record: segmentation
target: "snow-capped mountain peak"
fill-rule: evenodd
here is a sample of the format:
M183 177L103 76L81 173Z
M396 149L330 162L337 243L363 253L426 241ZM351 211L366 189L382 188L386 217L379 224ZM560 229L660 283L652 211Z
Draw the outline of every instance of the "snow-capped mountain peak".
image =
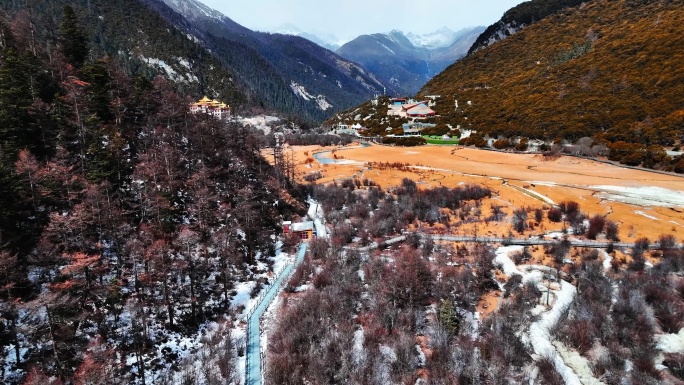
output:
M298 36L304 38L332 51L336 50L347 41L340 41L340 39L333 34L314 32L310 33L305 31L290 23L286 23L275 29L274 32L280 34Z
M406 36L416 47L423 47L431 49L450 46L458 37L458 33L446 27L442 28L433 32L425 34L421 34L407 33Z

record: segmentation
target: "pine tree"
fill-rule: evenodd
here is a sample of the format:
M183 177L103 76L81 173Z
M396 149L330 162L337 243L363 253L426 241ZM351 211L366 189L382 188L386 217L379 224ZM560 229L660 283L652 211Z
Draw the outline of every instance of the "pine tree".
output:
M25 129L31 126L30 122L29 109L33 102L33 98L30 89L30 75L20 55L15 48L7 48L2 56L3 62L0 68L0 144L3 148L7 160L13 162L20 149L30 145L35 138Z
M88 42L84 32L72 7L68 5L63 9L63 19L59 31L59 41L61 45L62 51L68 62L77 68L82 67L87 58L89 51Z
M440 322L445 329L450 333L454 335L458 334L460 327L460 320L458 315L455 310L452 299L446 299L442 304L439 310L439 316Z
M106 66L106 64L102 59L94 63L83 66L83 79L88 83L87 92L90 98L91 110L103 124L111 122L114 117L110 104L110 95L112 91L111 82L111 77Z

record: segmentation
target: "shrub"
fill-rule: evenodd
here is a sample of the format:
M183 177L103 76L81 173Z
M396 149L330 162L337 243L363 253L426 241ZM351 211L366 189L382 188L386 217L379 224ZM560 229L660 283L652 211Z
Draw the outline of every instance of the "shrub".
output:
M493 147L497 149L505 149L511 147L511 144L509 140L507 139L498 139L500 140L496 140L493 144Z
M400 146L404 146L408 147L424 145L427 143L425 139L421 137L384 137L382 141L384 145L385 144L392 144Z
M632 256L635 257L642 256L644 252L648 250L650 245L650 240L647 238L643 237L641 238L640 238L635 241L635 245L632 251Z
M515 150L518 151L527 151L529 145L529 141L528 138L521 138L517 145L515 146Z
M596 239L597 235L602 232L606 222L605 218L599 215L596 215L589 220L589 227L587 231L587 237L590 239Z
M673 375L679 379L684 381L684 354L679 354L669 353L665 354L663 364L668 367L672 375Z
M316 181L322 178L322 174L321 171L315 171L313 172L308 174L304 176L304 180L311 183Z
M615 242L619 242L619 236L618 238L619 229L618 225L612 221L608 220L605 225L605 231L606 237L610 240Z
M562 213L561 209L557 208L552 208L548 211L547 215L549 220L556 223L561 221L562 219Z
M481 135L477 133L472 133L470 136L461 140L461 144L465 146L477 146L475 147L483 148L487 146L487 142L482 135Z
M332 277L328 269L325 269L322 271L313 278L313 284L315 288L320 290L321 289L325 287L330 285L332 282Z
M515 230L522 234L527 227L527 212L525 208L516 209L513 213L513 225Z
M554 363L552 359L548 357L543 357L537 361L537 365L539 369L539 374L544 381L543 382L544 384L553 385L562 385L566 383L563 378L558 372L555 367Z
M578 211L579 213L579 205L577 202L573 201L564 201L559 204L559 206L560 210L569 217L575 215Z

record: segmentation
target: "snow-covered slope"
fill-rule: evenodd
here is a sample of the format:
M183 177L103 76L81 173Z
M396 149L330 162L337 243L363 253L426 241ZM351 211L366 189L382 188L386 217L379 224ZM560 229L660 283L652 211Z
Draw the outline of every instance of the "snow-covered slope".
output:
M406 33L406 37L410 40L413 45L417 47L424 47L430 49L447 47L452 44L459 37L458 33L446 27L440 29L431 33L423 34Z

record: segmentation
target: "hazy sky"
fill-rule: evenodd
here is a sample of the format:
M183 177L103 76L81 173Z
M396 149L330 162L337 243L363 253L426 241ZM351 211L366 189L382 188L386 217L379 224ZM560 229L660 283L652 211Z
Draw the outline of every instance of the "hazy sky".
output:
M487 26L498 20L506 11L524 0L295 0L249 0L245 1L199 0L209 6L220 11L238 23L250 29L262 31L273 31L285 24L292 24L301 30L319 35L331 34L343 40L349 40L359 35L380 32L387 32L393 29L422 34L435 31L443 26L455 30L465 27L481 25Z

